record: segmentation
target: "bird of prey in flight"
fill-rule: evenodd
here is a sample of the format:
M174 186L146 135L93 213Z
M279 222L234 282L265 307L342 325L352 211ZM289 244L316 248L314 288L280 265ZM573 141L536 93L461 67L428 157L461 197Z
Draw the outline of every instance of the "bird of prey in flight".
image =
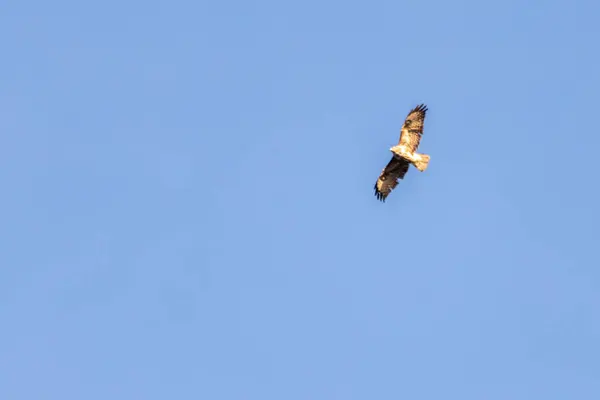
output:
M426 105L422 104L417 106L412 110L408 114L401 129L399 141L397 145L390 148L393 156L387 165L382 171L377 180L374 187L375 191L375 197L384 203L387 197L398 184L398 179L403 179L411 164L422 172L426 169L430 160L430 155L417 153L417 151L423 132L425 115L428 110Z

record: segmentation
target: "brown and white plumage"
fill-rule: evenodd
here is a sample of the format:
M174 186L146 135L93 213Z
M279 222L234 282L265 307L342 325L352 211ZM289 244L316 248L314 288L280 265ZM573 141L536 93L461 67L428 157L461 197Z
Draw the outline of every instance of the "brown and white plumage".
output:
M399 179L403 179L408 170L410 164L415 165L419 170L424 171L429 161L429 156L416 153L423 133L424 124L427 108L423 103L410 111L406 118L400 131L400 136L398 145L391 148L393 155L392 159L382 171L377 180L374 187L376 198L383 202L397 185Z
M414 153L418 148L423 132L425 115L426 117L427 108L423 103L410 111L401 129L399 142L398 145L404 145L409 153Z
M398 179L403 179L409 167L410 162L394 157L393 156L387 165L382 171L374 187L377 199L385 203L385 199L398 184Z

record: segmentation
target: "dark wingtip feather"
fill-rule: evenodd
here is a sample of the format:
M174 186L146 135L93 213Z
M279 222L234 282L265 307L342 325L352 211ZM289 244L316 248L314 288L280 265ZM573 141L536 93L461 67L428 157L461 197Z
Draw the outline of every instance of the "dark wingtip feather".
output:
M411 112L421 112L425 115L428 110L427 106L423 103L415 107Z
M374 187L375 193L375 197L382 202L385 202L386 196L385 194L380 191L379 191L377 187L377 183L375 183Z

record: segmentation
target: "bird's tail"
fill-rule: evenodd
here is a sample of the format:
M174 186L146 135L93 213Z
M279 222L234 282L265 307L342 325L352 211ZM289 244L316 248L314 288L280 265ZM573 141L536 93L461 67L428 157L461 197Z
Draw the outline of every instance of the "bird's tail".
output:
M426 170L428 166L430 160L430 156L425 154L420 154L418 160L413 161L413 164L418 170L422 172Z

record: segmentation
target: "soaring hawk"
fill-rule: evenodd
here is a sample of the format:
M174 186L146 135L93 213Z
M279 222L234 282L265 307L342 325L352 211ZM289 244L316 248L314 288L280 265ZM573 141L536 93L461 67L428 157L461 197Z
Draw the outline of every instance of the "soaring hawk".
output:
M374 187L377 199L384 202L387 197L398 184L398 179L403 179L408 170L410 163L420 171L425 171L430 160L430 155L416 153L423 133L424 121L428 109L423 103L410 111L405 120L400 132L400 138L398 144L389 149L394 155L387 165L382 171Z

